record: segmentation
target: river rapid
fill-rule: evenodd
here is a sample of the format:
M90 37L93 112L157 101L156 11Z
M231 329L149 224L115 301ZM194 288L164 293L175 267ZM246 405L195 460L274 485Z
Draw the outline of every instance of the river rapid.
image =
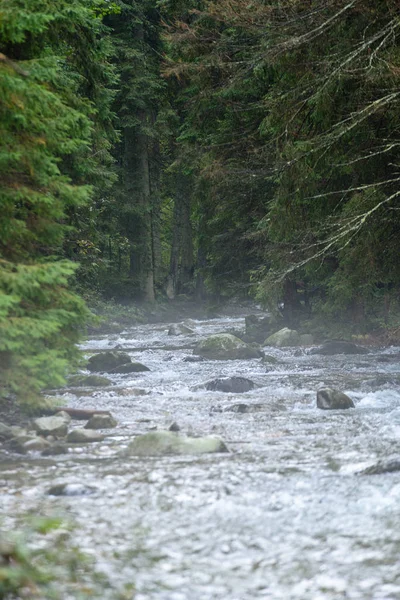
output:
M18 515L28 511L44 514L62 514L75 523L74 540L81 550L94 558L97 571L105 573L110 582L96 598L148 600L400 600L400 472L377 475L360 475L360 471L380 460L400 456L400 348L377 349L366 355L309 356L309 348L263 348L279 361L274 365L255 360L185 362L196 342L210 334L245 328L243 315L191 322L195 335L168 336L168 324L137 325L117 335L97 335L83 345L88 354L116 347L151 368L149 372L111 376L113 387L102 390L66 391L62 402L70 407L109 410L120 424L102 442L75 448L67 454L55 457L0 455L0 509L4 526L12 527ZM224 454L135 458L120 453L135 435L156 429L167 429L175 421L184 434L221 436L231 452ZM239 375L255 381L257 388L243 394L230 394L193 388L213 377ZM343 391L354 400L356 408L344 411L324 411L316 408L316 390L329 386ZM94 486L94 493L86 496L48 496L49 486L65 482ZM134 584L131 596L120 594Z

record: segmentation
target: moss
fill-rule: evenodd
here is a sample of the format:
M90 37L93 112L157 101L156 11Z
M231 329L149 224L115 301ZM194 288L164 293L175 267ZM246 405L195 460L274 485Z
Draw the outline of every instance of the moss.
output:
M70 377L68 381L68 385L75 387L106 387L112 385L112 382L108 378L96 375L75 375Z

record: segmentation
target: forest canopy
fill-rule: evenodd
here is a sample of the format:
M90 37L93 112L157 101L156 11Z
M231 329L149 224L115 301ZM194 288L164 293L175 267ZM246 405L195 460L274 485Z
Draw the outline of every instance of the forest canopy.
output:
M398 1L346 0L220 0L216 1L144 0L0 0L0 385L4 393L32 399L44 388L59 385L79 358L76 345L90 314L85 303L99 297L134 302L166 301L179 297L218 300L235 296L255 298L275 312L280 305L289 324L331 322L350 331L398 328L400 271L398 256L400 176L400 7Z

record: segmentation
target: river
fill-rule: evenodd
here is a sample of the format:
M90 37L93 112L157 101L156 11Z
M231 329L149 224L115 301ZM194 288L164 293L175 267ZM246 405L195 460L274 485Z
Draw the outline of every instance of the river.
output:
M196 335L168 336L168 324L136 325L117 335L97 335L83 345L88 353L117 347L151 368L148 372L112 376L114 387L80 394L65 391L63 401L67 406L111 411L119 423L103 442L75 448L69 454L56 457L2 455L0 508L5 526L11 527L16 516L27 511L67 515L76 525L73 536L80 549L94 558L97 570L106 574L109 582L97 599L133 598L141 600L400 600L400 472L366 476L358 473L379 460L400 455L400 348L375 349L366 355L310 356L307 348L263 349L279 361L269 365L259 360L185 362L195 342L212 333L244 328L244 315L191 322ZM135 458L120 454L135 434L168 427L175 421L183 433L221 436L231 452L199 456ZM216 376L244 375L258 386L245 394L228 394L193 388ZM323 411L316 408L316 390L326 386L338 388L354 400L356 408L344 411ZM94 486L95 493L85 496L48 496L49 486L66 482ZM121 595L133 585L131 595Z

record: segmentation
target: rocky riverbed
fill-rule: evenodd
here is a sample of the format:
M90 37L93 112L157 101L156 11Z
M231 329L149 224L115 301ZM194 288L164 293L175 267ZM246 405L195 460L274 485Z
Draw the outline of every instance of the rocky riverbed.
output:
M354 599L393 600L400 597L398 558L400 550L400 347L373 349L368 352L338 345L335 349L313 345L311 339L288 334L289 345L254 338L254 329L267 318L261 314L251 320L251 335L245 329L245 313L238 316L128 327L120 333L94 336L84 344L90 366L59 395L63 407L80 411L89 409L111 414L114 421L98 421L95 427L60 414L59 431L40 430L41 424L30 424L18 448L9 444L10 435L5 435L0 450L1 528L11 530L21 513L58 514L75 522L74 543L95 560L96 570L107 577L108 586L79 597L130 598L137 600L318 600ZM317 408L317 390L322 403L330 402L328 389L340 393L341 410ZM218 355L210 337L222 334L224 355ZM106 352L122 358L111 365L100 363ZM30 439L41 438L45 447L29 447ZM232 333L245 340L232 348ZM75 436L91 431L91 441ZM48 449L58 447L62 450L52 454Z

